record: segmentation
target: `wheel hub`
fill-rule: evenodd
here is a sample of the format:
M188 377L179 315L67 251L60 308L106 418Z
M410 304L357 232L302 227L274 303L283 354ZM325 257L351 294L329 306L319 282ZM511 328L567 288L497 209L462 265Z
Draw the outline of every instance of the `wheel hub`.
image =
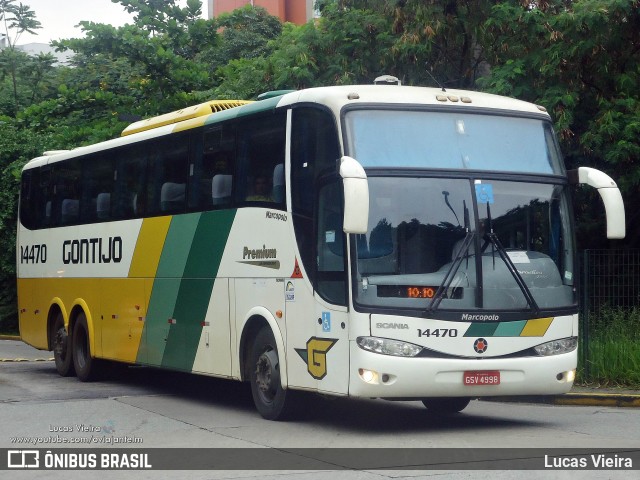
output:
M54 352L59 356L63 358L65 357L67 349L67 344L68 336L64 328L60 328L56 333L54 345Z
M280 381L278 366L278 359L277 354L272 349L261 354L256 363L256 382L259 389L262 394L266 399L271 400L274 396Z

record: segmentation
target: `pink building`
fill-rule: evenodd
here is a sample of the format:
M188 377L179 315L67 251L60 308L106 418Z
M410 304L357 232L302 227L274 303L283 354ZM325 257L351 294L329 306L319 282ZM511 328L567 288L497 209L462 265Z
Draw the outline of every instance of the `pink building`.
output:
M222 13L229 12L248 4L265 8L270 14L278 17L284 22L289 22L301 25L314 18L313 0L208 0L208 17L213 18Z

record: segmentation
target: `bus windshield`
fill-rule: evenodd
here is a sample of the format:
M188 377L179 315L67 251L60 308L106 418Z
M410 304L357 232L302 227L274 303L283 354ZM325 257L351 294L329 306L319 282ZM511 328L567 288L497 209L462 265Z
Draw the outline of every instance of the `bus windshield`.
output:
M360 305L384 308L414 308L422 311L483 309L492 310L530 311L539 314L543 310L573 307L576 301L574 286L573 243L569 220L569 209L564 185L480 179L420 178L369 176L370 199L369 231L364 235L356 235L355 302Z
M508 171L547 174L565 174L551 124L541 119L454 112L372 109L348 111L345 118L348 135L349 153L365 167L391 167Z

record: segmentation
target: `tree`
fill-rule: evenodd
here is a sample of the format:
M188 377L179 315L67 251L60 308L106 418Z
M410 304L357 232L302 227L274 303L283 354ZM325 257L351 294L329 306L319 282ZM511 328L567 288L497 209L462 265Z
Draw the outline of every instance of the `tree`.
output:
M640 3L636 0L548 0L542 1L501 2L493 6L485 26L486 37L484 43L492 67L491 74L480 83L484 88L497 93L519 97L545 106L554 118L569 169L578 165L593 166L609 173L620 185L626 203L628 234L627 245L638 245L640 238L640 198L637 194L640 178L638 163L640 156L640 27ZM581 232L578 236L583 248L605 246L597 240L602 235L590 235L590 230L600 215L599 201L588 194L582 194L577 206L580 211Z
M14 121L8 117L0 117L0 233L0 293L0 332L18 332L17 320L15 266L15 252L18 196L20 172L24 164L30 159L41 154L49 143L47 136L37 135L30 131L17 127Z
M210 66L200 61L198 57L210 44L214 44L217 35L212 23L198 18L201 4L198 0L189 0L185 8L178 7L175 1L135 0L120 0L121 4L131 13L137 12L134 24L116 28L110 25L87 22L80 22L87 38L64 40L52 43L60 50L73 50L76 54L73 60L73 65L86 67L90 65L116 63L121 68L128 62L131 79L128 88L133 97L142 98L141 113L148 114L157 112L152 103L165 108L175 108L174 95L181 97L184 92L203 90L211 86Z
M251 97L270 89L304 88L322 85L368 82L381 73L387 73L385 66L389 53L382 53L379 57L371 52L389 52L391 46L390 23L383 13L366 9L350 9L342 11L336 2L321 3L322 15L317 24L310 22L301 26L286 24L280 35L269 42L267 46L271 52L268 56L245 58L232 61L217 71L221 85L214 90L215 94L228 98L235 91Z
M447 87L473 88L478 78L488 72L482 39L484 22L494 2L469 0L447 1L427 0L318 0L317 4L322 16L316 21L300 26L286 25L281 35L268 43L272 53L253 63L250 59L229 63L218 71L222 83L215 93L226 95L236 90L237 80L246 86L253 84L279 88L302 88L312 86L334 84L369 83L380 74L393 74L409 85L433 85L439 83ZM247 81L245 77L248 72L259 77L261 81Z
M16 5L14 0L0 0L0 19L4 26L5 37L7 42L7 47L0 52L1 59L0 59L4 72L9 74L12 82L14 101L14 108L13 115L17 114L19 108L18 85L18 71L20 60L25 56L16 50L16 45L22 33L26 32L32 34L36 34L35 30L41 28L40 22L36 19L34 11L30 10L28 6L21 3Z
M243 58L254 58L267 56L273 51L268 42L278 37L282 30L282 25L277 17L270 15L264 8L247 5L231 12L222 14L215 20L215 27L221 31L221 37L215 57L215 61L220 65L225 65L232 60Z

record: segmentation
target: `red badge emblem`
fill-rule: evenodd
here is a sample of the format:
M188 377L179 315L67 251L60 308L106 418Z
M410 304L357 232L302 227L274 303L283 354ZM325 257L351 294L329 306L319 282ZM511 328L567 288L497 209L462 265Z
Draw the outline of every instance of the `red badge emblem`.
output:
M488 343L486 339L482 338L479 338L475 340L474 345L474 350L478 353L482 354L486 351L488 347Z

